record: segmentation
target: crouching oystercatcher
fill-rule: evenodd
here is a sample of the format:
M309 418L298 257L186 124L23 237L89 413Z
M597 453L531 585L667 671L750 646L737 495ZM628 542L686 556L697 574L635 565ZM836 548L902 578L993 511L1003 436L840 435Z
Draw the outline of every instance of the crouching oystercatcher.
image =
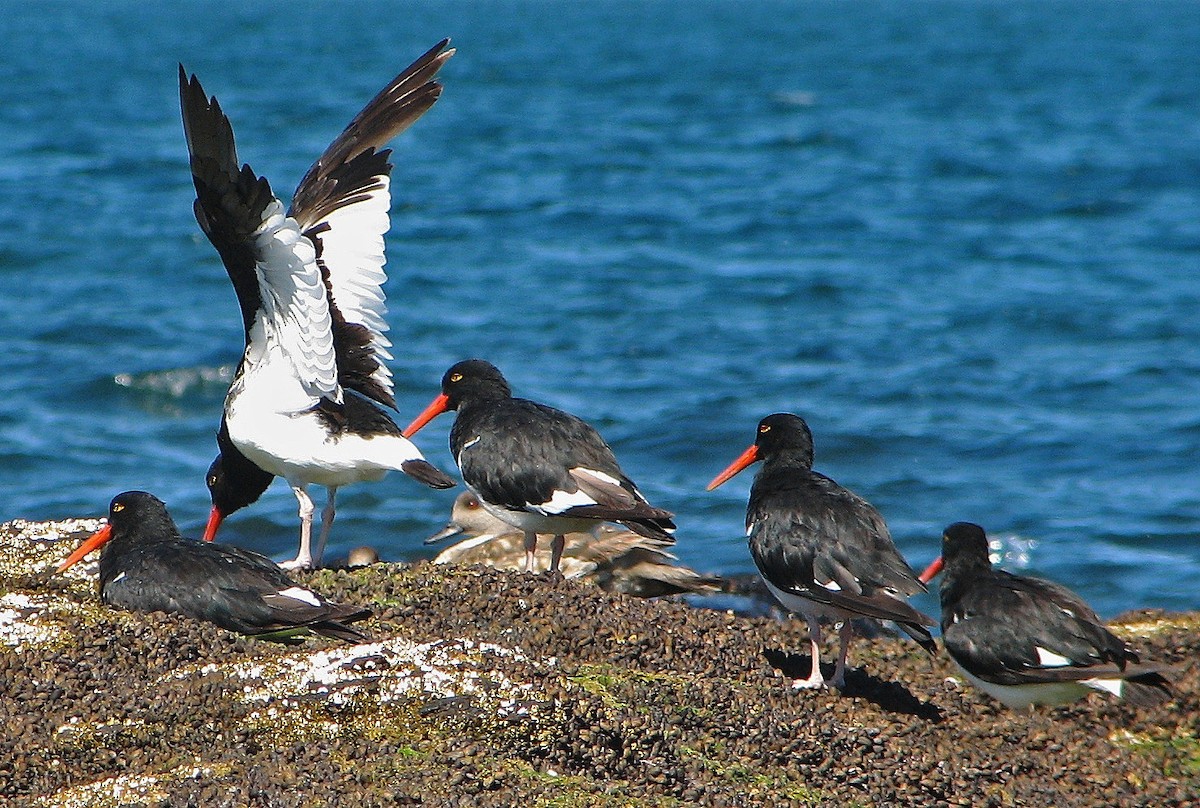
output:
M777 413L761 419L754 443L707 486L714 489L760 459L763 464L751 487L745 523L751 555L768 589L788 609L802 614L808 625L812 657L810 677L793 681L795 688L843 687L849 646L852 638L851 618L864 617L894 621L902 630L933 654L937 649L927 628L937 622L908 605L902 598L926 590L895 547L882 516L867 501L822 474L813 471L813 439L805 420L793 414ZM820 620L840 621L840 652L832 679L824 680L820 667Z
M298 631L306 630L352 643L365 642L366 636L347 624L371 616L368 609L334 603L293 581L278 565L262 555L235 547L183 539L163 502L147 492L129 491L117 495L110 503L108 524L92 535L57 568L57 573L67 569L94 550L103 546L99 564L99 592L104 603L131 610L172 612L211 622L225 629L247 635L276 635L276 639L291 640Z
M552 534L550 571L558 572L567 533L591 530L606 521L619 522L639 535L673 544L675 527L670 512L651 506L621 469L613 453L594 428L577 417L554 408L512 396L511 389L499 369L482 359L468 359L453 365L442 378L442 392L403 432L409 438L436 416L448 410L458 411L450 435L450 448L465 483L488 512L525 533L525 571L534 571L538 533Z
M1073 591L1050 581L993 569L984 528L976 524L958 521L944 530L942 554L920 576L927 583L942 572L941 594L943 644L970 683L1012 708L1067 704L1093 691L1106 691L1141 707L1170 697L1171 690L1162 665L1140 664L1138 654L1103 625L1094 611Z
M220 105L180 66L180 100L196 197L194 211L199 224L220 255L238 298L245 330L245 350L226 399L219 434L228 437L207 475L214 508L204 538L211 540L225 515L256 500L274 476L285 477L298 500L301 531L298 555L288 566L307 567L319 561L334 517L336 489L355 482L380 480L389 470L399 470L434 488L451 487L454 481L427 462L383 409L395 407L384 316L384 236L389 226L391 152L379 149L433 106L442 91L434 77L453 52L444 40L419 58L370 101L305 174L286 213L266 179L239 163L232 128ZM324 485L329 492L316 552L311 549L311 525L314 507L307 490L310 484Z

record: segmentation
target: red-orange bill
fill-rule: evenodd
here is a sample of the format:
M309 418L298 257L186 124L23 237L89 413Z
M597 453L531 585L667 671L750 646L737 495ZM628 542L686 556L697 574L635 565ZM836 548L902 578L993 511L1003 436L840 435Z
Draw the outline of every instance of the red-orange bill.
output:
M213 542L224 516L215 505L211 510L203 536L205 542Z
M443 393L438 395L408 426L402 433L405 438L409 438L423 427L434 418L447 410L449 403L449 397Z
M943 565L943 558L939 556L920 574L919 579L922 583L927 585L942 571Z
M710 491L723 484L745 468L755 462L758 458L758 449L757 445L751 445L709 484L705 489Z
M110 525L105 525L87 539L64 561L59 566L54 572L61 572L72 566L94 550L100 548L112 538L112 529Z

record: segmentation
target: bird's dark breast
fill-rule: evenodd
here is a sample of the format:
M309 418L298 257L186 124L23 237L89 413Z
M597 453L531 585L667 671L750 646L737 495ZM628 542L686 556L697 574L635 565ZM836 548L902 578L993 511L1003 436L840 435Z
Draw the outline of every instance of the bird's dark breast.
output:
M450 435L452 449L465 481L489 502L516 510L548 501L556 491L574 492L579 489L568 473L568 469L581 466L609 473L620 474L611 453L591 428L566 413L521 399L512 399L501 402L483 402L481 406L460 408Z
M750 522L748 541L751 555L761 573L776 586L787 589L805 586L813 580L815 558L819 543L799 519L791 518L795 515L787 512L769 514L760 512L749 516Z

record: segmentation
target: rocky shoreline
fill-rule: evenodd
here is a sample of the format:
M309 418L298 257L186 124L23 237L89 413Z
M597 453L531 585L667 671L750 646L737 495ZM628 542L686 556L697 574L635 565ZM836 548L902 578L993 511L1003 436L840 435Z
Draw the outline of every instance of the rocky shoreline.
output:
M781 676L807 670L804 624L612 595L591 586L475 567L388 564L296 576L329 596L374 608L375 617L361 624L373 642L358 647L314 639L293 647L242 638L204 623L162 614L140 615L107 609L96 598L94 562L53 577L47 573L98 521L0 524L0 804L25 806L224 805L481 805L488 806L879 805L1200 805L1200 705L1197 690L1200 615L1126 614L1113 627L1151 658L1181 667L1175 700L1141 711L1096 695L1069 707L1016 714L959 682L946 655L931 658L911 642L882 638L856 642L845 693L793 691Z

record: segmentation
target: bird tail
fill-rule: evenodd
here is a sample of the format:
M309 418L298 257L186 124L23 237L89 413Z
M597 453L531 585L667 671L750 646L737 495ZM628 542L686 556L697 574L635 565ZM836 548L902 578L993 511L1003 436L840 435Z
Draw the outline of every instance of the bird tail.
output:
M369 642L370 638L365 634L346 624L331 620L312 624L309 628L318 634L334 639L338 639L351 644L359 644Z
M322 620L309 624L308 628L321 635L353 644L368 642L370 637L347 624L370 617L372 613L369 609L348 605L330 605L334 609Z
M930 654L936 656L937 652L937 646L930 632L923 626L918 623L900 622L896 622L896 625L906 634L915 641Z
M1172 698L1173 692L1169 680L1162 674L1165 669L1159 666L1130 666L1134 673L1126 676L1120 694L1123 699L1134 707L1149 707ZM1147 669L1137 670L1144 667Z
M674 534L677 527L670 517L669 512L653 509L665 516L654 516L620 520L619 523L641 536L652 539L656 539L671 544L675 542Z

